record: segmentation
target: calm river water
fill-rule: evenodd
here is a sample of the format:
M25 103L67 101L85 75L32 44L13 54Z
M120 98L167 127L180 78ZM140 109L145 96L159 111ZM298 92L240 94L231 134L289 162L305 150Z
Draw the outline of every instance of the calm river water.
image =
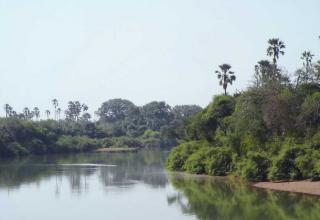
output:
M180 220L243 219L247 220L256 219L262 220L267 219L320 219L320 198L294 194L253 189L233 181L224 182L220 179L177 174L167 174L163 168L167 153L159 150L146 150L135 153L102 153L33 157L19 159L0 161L0 220L103 220Z

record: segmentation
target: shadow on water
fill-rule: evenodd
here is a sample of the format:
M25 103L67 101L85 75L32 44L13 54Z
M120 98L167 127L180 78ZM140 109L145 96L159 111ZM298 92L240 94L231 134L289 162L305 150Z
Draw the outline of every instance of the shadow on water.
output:
M320 219L320 202L319 198L304 195L273 191L267 190L255 189L239 182L235 180L225 180L209 177L196 178L193 176L180 175L176 174L172 174L168 177L171 184L178 190L167 198L169 205L175 204L179 206L183 213L196 215L198 219L204 220L219 219L264 220L274 219L281 220L304 219L313 220Z

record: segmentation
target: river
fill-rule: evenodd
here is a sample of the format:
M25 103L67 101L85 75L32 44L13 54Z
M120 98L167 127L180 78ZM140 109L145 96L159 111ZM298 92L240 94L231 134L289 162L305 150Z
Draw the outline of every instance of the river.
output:
M97 153L66 155L37 156L6 160L0 160L0 220L91 220L130 220L184 220L243 219L247 220L256 219L262 220L269 219L320 219L320 201L317 197L256 189L232 180L226 181L220 178L202 177L172 173L167 173L164 168L165 159L168 153L156 149L151 150L144 150L134 153Z

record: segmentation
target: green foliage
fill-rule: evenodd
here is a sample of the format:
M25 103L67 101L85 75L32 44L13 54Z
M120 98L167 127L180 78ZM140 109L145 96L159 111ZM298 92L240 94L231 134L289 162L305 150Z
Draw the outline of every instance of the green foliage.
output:
M200 149L196 151L188 157L182 169L190 173L197 174L205 174L206 172L205 168L206 166L207 155L208 149L203 147L200 148Z
M309 96L307 96L301 107L301 112L299 116L299 123L303 125L304 127L319 128L320 122L320 92L317 92Z
M296 163L296 159L304 155L305 153L305 149L299 146L293 146L287 145L282 149L279 155L274 160L272 166L270 170L269 177L272 180L289 180L302 179L303 175Z
M170 170L176 170L199 174L220 175L225 175L232 173L250 181L262 181L271 180L275 181L304 179L308 178L319 179L320 143L320 99L319 84L312 82L299 85L295 88L284 80L285 76L273 75L272 74L282 74L269 63L272 67L265 69L260 65L256 77L266 77L247 90L234 96L216 96L208 106L187 121L185 128L187 134L184 138L186 142L175 148L169 156L167 165ZM271 74L267 76L262 74Z
M191 154L201 147L202 143L203 142L193 141L189 141L191 142L186 142L181 144L177 147L173 148L169 156L168 155L167 164L166 166L169 170L174 171L184 171L184 168L185 162Z
M128 148L135 147L135 148L138 147L138 148L142 147L142 145L141 141L135 138L124 136L120 137L118 137L112 138L112 147L130 147Z
M314 167L312 171L312 176L311 176L313 181L320 181L320 161L317 161L317 162Z
M268 156L264 153L254 152L248 152L247 157L241 161L238 165L238 167L241 177L248 180L253 181L262 181L267 180L268 171L270 166L271 161Z
M56 145L57 145L55 150L56 150L57 153L66 152L68 153L73 152L84 152L91 151L98 148L100 146L99 142L93 139L91 139L85 136L62 136L57 140Z
M206 174L218 176L224 176L231 172L232 166L232 155L230 150L218 147L211 147L206 153L205 168Z
M212 141L214 136L215 132L218 128L223 129L225 128L224 118L231 115L233 113L235 106L235 99L230 96L216 96L211 104L202 111L193 117L187 125L187 130L188 138L197 140L201 139L205 139L208 141Z

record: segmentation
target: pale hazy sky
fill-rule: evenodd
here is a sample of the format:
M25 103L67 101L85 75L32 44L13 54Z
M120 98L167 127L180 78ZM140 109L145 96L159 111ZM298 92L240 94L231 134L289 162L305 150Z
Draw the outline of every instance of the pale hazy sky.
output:
M0 72L1 76L0 97L0 115L4 115L3 104L8 103L18 111L27 106L31 108L37 106L43 111L51 106L51 100L56 97L64 108L68 100L79 100L88 104L92 112L97 109L102 102L112 98L123 98L131 100L138 105L142 105L153 100L164 100L171 105L182 104L196 104L204 106L210 101L213 95L221 93L214 71L218 65L224 62L231 64L238 78L231 90L246 88L253 72L253 66L258 60L266 58L267 38L278 37L287 44L286 56L279 61L291 73L298 67L302 50L309 49L320 58L320 41L317 37L320 33L320 0L314 0L240 0L92 0L0 0Z

